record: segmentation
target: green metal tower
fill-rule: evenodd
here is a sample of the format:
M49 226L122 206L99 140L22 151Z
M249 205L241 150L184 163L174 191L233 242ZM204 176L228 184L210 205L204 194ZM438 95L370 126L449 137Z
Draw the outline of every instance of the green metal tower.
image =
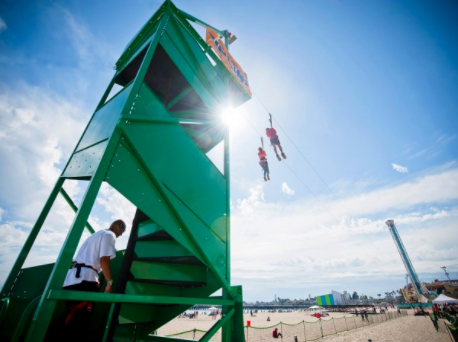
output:
M82 300L96 302L91 329L96 341L177 341L181 340L151 335L154 331L195 304L222 305L223 317L198 341L208 341L222 327L222 341L244 342L242 294L242 286L231 286L230 269L230 214L229 139L228 130L219 119L222 110L229 106L236 107L250 99L251 94L238 78L190 25L189 20L207 26L227 41L229 32L220 31L181 11L170 1L166 1L127 46L116 64L116 72L38 218L1 292L0 341L50 341L51 333L63 312L65 300ZM113 294L63 291L62 284L85 227L94 232L87 221L102 183L108 183L137 207L126 251L118 251L112 265L116 288ZM24 262L59 192L77 213L55 264L23 268ZM66 179L89 181L80 209L76 207L62 188ZM225 148L224 175L219 171L205 154L223 140ZM115 96L108 98L115 83L122 88ZM222 288L222 297L210 296Z

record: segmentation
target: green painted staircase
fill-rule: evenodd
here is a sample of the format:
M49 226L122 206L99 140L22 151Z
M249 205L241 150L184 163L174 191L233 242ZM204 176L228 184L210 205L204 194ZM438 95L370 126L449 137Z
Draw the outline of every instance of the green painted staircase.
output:
M222 305L223 316L200 341L207 342L222 327L222 342L239 342L244 340L242 298L242 287L230 286L230 214L229 139L228 128L221 123L220 114L229 105L235 108L250 99L250 95L188 22L208 25L175 7L171 1L167 0L151 18L129 44L116 64L116 72L50 195L6 281L1 293L0 336L7 341L14 339L13 334L4 330L5 326L26 342L45 341L49 326L55 324L65 300L81 300L95 302L93 327L98 339L104 341L165 341L150 334L195 304ZM62 285L103 181L108 183L137 208L127 249L119 252L112 265L116 288L113 294L62 291ZM55 264L42 266L32 270L23 269L23 264L35 241L56 198L68 179L90 182ZM206 154L224 140L224 172L220 172ZM29 290L35 285L22 281L36 273L41 276L34 291ZM115 84L121 87L118 93L109 98ZM213 292L222 289L222 297L212 297ZM228 31L215 30L228 39Z
M194 297L206 298L220 288L214 276L207 266L157 224L139 210L137 210L116 288L115 292L141 296L153 294L157 296L172 297ZM190 307L192 305L166 304L119 304L115 306L110 326L108 340L123 338L130 338L134 336L138 339L145 338L152 332Z

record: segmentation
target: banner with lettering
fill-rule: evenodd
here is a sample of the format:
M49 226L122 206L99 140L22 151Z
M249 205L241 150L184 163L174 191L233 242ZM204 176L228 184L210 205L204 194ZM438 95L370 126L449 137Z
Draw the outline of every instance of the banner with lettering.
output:
M230 54L227 49L223 41L217 33L211 28L207 27L206 34L206 43L213 48L222 61L225 65L227 69L231 72L246 91L251 97L252 95L249 85L247 75L240 66Z

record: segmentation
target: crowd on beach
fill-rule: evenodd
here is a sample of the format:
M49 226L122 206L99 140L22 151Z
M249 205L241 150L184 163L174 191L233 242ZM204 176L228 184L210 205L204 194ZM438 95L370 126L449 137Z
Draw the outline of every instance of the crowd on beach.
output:
M179 315L177 318L184 318L197 319L199 315L199 312L197 311L193 311L195 312L184 312L184 313ZM204 315L212 317L213 321L218 315L222 316L222 310L216 310L212 311L208 312L210 313L205 312L201 312L201 315Z
M454 304L439 304L434 303L432 309L433 312L440 318L444 318L445 314L448 314L454 316L458 316L458 307Z

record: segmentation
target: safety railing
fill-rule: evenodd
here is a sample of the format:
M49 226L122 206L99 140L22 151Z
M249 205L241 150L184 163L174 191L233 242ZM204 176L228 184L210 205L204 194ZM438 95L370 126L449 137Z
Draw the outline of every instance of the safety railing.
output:
M293 324L281 322L273 325L264 327L245 326L245 342L255 342L259 340L265 340L266 335L271 336L273 329L278 328L279 340L304 342L315 341L324 337L338 334L343 332L357 329L376 324L378 324L398 318L407 315L406 309L399 312L391 312L379 314L362 315L355 315L340 317L320 318L313 322L303 321ZM198 329L193 329L165 336L167 337L175 337L180 336L181 339L199 340L207 331ZM219 333L217 333L212 340L217 340ZM260 332L267 329L265 333Z

